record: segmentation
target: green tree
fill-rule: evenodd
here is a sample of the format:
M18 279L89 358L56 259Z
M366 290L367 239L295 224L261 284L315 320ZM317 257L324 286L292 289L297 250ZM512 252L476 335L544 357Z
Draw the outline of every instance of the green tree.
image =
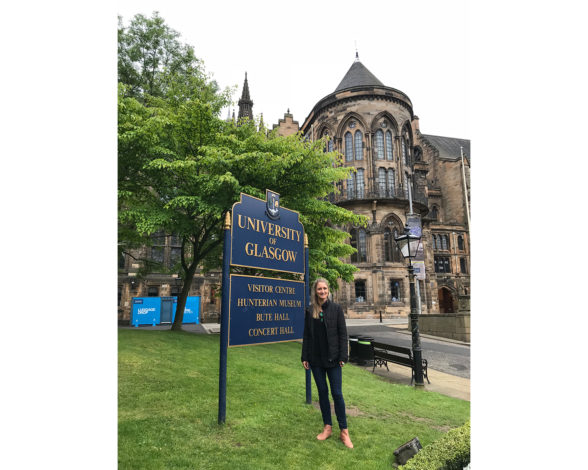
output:
M124 27L122 17L118 16L118 81L127 85L125 93L142 101L146 95L160 97L165 96L172 83L177 83L182 79L193 82L196 77L203 85L205 81L203 64L195 55L193 47L179 41L180 33L169 27L158 13L154 12L150 18L137 14L132 18L128 27ZM209 86L217 87L214 82L209 82Z
M326 277L335 289L337 279L352 280L355 267L342 262L340 258L348 256L356 250L344 242L349 235L335 227L350 224L365 225L366 219L324 200L334 188L334 182L347 178L350 169L342 167L337 153L324 153L324 141L308 142L299 135L284 137L257 131L254 121L245 120L238 125L219 119L220 109L228 103L229 92L220 93L215 83L207 80L201 67L178 71L163 67L154 74L157 78L124 72L118 77L133 83L119 82L118 110L119 192L119 243L126 250L150 243L150 236L157 232L178 235L181 240L181 253L179 262L169 270L181 276L183 284L172 329L180 329L187 297L194 277L199 268L206 270L220 266L224 217L243 192L264 199L266 187L280 193L282 206L298 211L309 239L311 278ZM152 27L159 31L169 31L168 27L157 22ZM144 31L145 38L160 36ZM123 57L122 67L128 67L129 61Z

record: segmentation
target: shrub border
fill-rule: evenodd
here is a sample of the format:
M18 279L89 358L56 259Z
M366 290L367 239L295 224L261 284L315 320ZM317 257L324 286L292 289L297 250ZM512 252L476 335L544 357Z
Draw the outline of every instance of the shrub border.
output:
M444 436L421 450L404 465L398 467L399 470L461 470L470 463L470 420L462 426L449 431Z

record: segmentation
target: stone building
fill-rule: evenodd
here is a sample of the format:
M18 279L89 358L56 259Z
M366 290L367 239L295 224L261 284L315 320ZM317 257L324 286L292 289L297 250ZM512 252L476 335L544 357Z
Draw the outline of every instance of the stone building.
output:
M347 260L359 268L353 283L341 282L333 300L343 305L349 317L368 317L382 315L406 315L410 312L409 288L406 264L393 239L402 234L412 202L412 212L421 216L423 232L424 271L419 274L418 288L422 313L446 313L469 312L470 277L469 273L470 245L468 225L470 140L422 134L409 97L402 91L386 86L361 63L356 55L355 61L334 91L317 102L299 129L292 129L292 117L287 113L277 126L280 134L285 135L300 130L308 139L315 140L328 135L327 151L335 150L343 154L343 164L356 170L331 198L332 202L369 218L368 227L344 227L351 235L350 242L359 252Z
M319 100L301 126L288 111L273 128L280 136L300 132L312 141L329 135L326 151L338 150L343 156L343 164L357 170L330 195L332 202L369 218L368 227L342 227L351 234L350 242L359 252L346 261L359 267L353 283L340 282L339 289L334 292L334 300L341 304L349 317L372 317L382 315L407 315L410 310L408 276L405 262L394 241L394 237L403 233L409 211L420 215L423 229L423 270L419 273L418 288L422 314L469 312L470 278L469 189L470 140L422 134L409 97L402 91L386 86L361 63L356 54L356 60L332 93ZM133 282L142 265L127 257L119 260L119 320L129 320L131 297L176 295L181 287L179 279L167 275L149 274L141 281ZM194 279L190 295L201 295L202 321L217 321L220 311L220 301L216 295L219 291L220 272L212 272ZM174 236L155 235L158 242L143 249L142 256L169 264L178 253L178 245ZM239 117L246 116L252 118L252 105L246 75L242 95L239 101Z

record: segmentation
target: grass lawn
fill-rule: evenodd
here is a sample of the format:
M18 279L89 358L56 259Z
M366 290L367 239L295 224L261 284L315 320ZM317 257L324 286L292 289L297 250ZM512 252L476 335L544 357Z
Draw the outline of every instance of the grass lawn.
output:
M300 362L301 344L294 342L232 348L228 352L226 425L217 425L218 400L219 336L166 331L119 329L118 459L120 469L273 469L390 469L394 450L417 435L423 447L436 440L450 429L461 425L469 419L469 402L402 385L391 384L365 370L349 364L343 368L343 391L347 408L349 431L355 448L349 451L338 439L338 427L333 413L334 436L324 442L316 441L315 436L323 427L320 411L314 406L305 404L305 374ZM313 402L319 402L313 381Z

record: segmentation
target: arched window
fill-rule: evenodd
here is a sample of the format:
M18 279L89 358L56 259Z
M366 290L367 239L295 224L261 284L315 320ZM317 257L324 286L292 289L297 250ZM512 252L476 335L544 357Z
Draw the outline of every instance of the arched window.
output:
M351 229L350 232L351 237L350 240L350 246L357 249L357 230L355 229ZM351 262L357 262L358 258L358 253L356 252L351 255Z
M464 241L463 236L459 235L457 239L458 243L458 249L462 251L464 250Z
M378 170L378 185L379 193L380 197L385 197L386 193L386 169L380 167Z
M355 173L352 173L349 177L347 181L347 198L353 198L355 194L354 187Z
M351 235L350 244L352 247L357 249L357 252L351 255L351 262L364 262L367 260L366 241L366 234L365 230L360 228L359 230L355 229L351 229L350 234Z
M324 139L324 137L328 138L328 142L325 145L324 152L332 152L333 150L333 139L328 137L330 136L329 135L327 130L325 130L322 136Z
M390 227L386 227L384 231L384 241L385 261L394 262L401 262L403 258L402 257L395 240L398 236L398 229L396 228L391 229Z
M353 157L352 136L350 132L345 133L345 160L348 161L353 161Z
M363 198L364 196L364 169L361 168L357 170L356 178L357 196L359 198Z
M437 206L433 206L431 210L430 218L436 220L438 217L438 210Z
M375 136L376 140L376 158L380 160L384 159L384 138L383 133L379 128L376 132Z
M393 158L392 136L392 135L390 131L386 131L386 159L392 162Z
M359 262L366 262L367 260L366 237L366 233L364 229L360 228L358 231L358 256Z
M392 238L392 233L390 228L388 227L387 226L384 232L384 247L385 261L391 261L392 259L392 243L394 243L394 240Z
M393 169L388 169L388 192L389 196L393 197L395 194L395 170Z
M448 244L447 237L446 235L442 235L440 236L441 244L441 249L444 250L448 250Z
M407 129L405 129L402 134L401 142L402 150L402 159L404 164L407 165L410 157L410 136Z
M362 140L363 136L361 131L357 130L354 137L355 141L355 159L358 160L362 160L363 158L363 142Z
M392 252L393 254L392 261L396 262L400 262L404 260L404 258L401 253L395 240L399 235L399 230L395 227L392 234L393 236Z

